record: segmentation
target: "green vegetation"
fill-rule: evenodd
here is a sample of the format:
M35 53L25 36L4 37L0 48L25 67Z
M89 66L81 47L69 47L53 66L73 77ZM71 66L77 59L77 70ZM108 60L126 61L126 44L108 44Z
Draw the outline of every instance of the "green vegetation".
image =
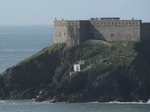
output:
M41 55L45 54L46 53L50 54L57 51L58 50L60 50L63 46L64 48L65 44L55 44L49 47L45 48L38 53L37 53L30 57L22 61L21 63L24 63L36 58L40 56Z
M60 71L58 68L59 74L62 70L64 74L64 69L68 69L66 67L66 65L70 64L72 65L77 61L81 60L85 60L91 64L93 66L87 71L98 71L102 73L110 72L110 70L112 71L122 66L125 67L129 67L138 55L138 53L135 48L136 47L136 43L130 42L105 42L101 41L103 42L85 42L82 44L76 46L68 47L67 48L65 44L55 44L47 48L43 49L43 50L27 59L22 61L22 63L32 60L34 60L39 57L46 54L49 55L51 55L58 52L61 54L63 54L69 59L67 63L64 63L64 65L60 66L61 70ZM46 65L46 64L42 62L38 61L37 60L34 64L36 65L37 69L41 69L47 66Z
M67 52L71 51L72 55L71 54L72 58L78 57L79 59L77 60L85 60L92 64L92 69L98 70L101 69L107 69L107 70L112 68L112 69L116 67L117 66L128 66L134 61L138 54L135 49L135 47L136 43L126 42L108 42L110 43L104 42L99 42L101 43L93 42L86 42L82 44L74 47L68 48L66 52Z

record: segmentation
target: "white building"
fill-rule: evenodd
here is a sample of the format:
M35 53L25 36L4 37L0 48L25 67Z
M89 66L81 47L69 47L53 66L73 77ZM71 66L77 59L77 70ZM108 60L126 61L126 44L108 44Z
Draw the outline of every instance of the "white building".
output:
M80 64L74 64L74 71L76 72L80 72L81 71L80 66Z

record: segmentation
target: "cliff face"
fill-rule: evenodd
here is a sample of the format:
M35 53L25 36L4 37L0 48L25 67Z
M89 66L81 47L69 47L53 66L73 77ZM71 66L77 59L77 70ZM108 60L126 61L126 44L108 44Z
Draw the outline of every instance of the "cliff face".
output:
M46 100L55 101L78 102L93 101L97 100L101 102L106 101L111 101L115 100L120 101L147 101L150 97L150 61L150 43L134 43L108 42L110 43L102 42L85 42L85 43L72 47L67 48L65 44L56 44L50 47L44 49L38 53L27 59L8 69L0 75L0 99L30 99L34 98L38 101L42 101ZM73 64L81 60L85 60L88 64L86 64L83 71L74 73L70 77L70 72L73 71Z

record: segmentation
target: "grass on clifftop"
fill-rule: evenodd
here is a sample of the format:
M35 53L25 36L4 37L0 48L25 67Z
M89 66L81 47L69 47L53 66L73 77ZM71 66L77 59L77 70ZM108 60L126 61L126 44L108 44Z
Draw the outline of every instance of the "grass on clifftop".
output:
M21 63L24 63L36 58L41 55L45 54L46 53L50 54L56 51L57 50L58 50L64 46L66 45L64 44L55 44L49 47L45 48L32 56L22 61Z
M57 52L61 54L64 54L65 57L69 57L72 62L70 63L74 63L81 60L85 60L91 64L92 66L93 67L89 70L96 70L105 71L109 69L115 69L115 67L120 66L128 66L134 61L138 54L135 49L135 47L136 43L132 42L109 42L101 41L99 42L85 42L79 45L75 46L68 47L64 44L55 44L51 46L44 49L38 53L22 61L22 63L27 62L31 60L33 60L42 55L46 55L44 54L50 55Z
M128 64L134 60L137 55L137 53L134 48L135 47L135 43L128 43L114 42L110 42L112 43L102 44L96 45L96 48L92 49L93 50L90 50L89 54L93 54L95 52L96 54L96 52L98 53L94 56L88 59L91 63L95 65L96 68L99 67L97 68L108 65L114 65L112 66L119 65L124 65Z

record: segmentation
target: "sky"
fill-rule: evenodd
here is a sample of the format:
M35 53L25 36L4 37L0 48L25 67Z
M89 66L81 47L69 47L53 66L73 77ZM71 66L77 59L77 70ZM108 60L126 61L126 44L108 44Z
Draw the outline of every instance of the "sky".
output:
M0 25L46 25L53 24L54 19L56 18L59 20L63 19L66 20L85 20L96 17L119 17L122 19L132 19L132 18L136 19L141 20L144 22L150 22L150 0L0 0Z

